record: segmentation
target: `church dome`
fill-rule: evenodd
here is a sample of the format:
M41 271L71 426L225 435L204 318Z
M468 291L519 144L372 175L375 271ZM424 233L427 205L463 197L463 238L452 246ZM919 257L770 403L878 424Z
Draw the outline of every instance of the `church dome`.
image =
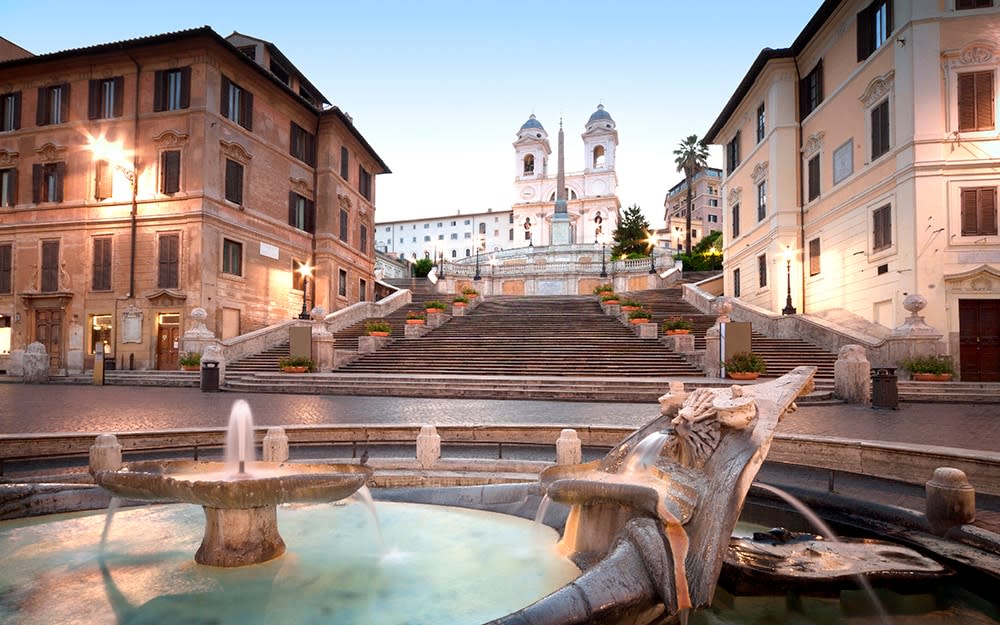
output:
M542 124L537 120L535 115L531 114L528 120L521 126L520 131L535 129L544 130Z
M596 127L611 128L615 128L615 123L610 114L604 108L603 104L599 104L596 111L589 118L586 125L587 130L590 130Z

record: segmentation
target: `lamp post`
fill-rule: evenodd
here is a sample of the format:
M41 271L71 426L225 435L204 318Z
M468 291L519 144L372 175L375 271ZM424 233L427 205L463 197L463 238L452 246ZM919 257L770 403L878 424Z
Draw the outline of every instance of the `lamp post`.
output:
M100 161L104 161L107 167L113 167L127 179L131 190L130 235L129 284L128 297L133 298L135 293L137 222L137 188L136 173L138 169L138 153L133 149L131 167L126 167L127 159L127 154L119 142L108 142L103 135L98 137L90 137L88 147L92 154ZM108 193L106 197L110 197L110 188L101 190Z
M655 265L655 248L657 241L657 236L654 232L649 232L646 241L650 248L650 265L649 274L656 274Z
M796 314L796 308L792 305L791 284L791 280L790 269L792 257L792 251L790 246L787 246L784 254L786 262L787 293L785 306L782 310L782 315L787 315Z
M475 240L476 260L474 280L481 280L480 267L480 250L484 241L483 237L477 236Z
M304 320L308 320L310 317L307 307L307 294L309 278L313 269L308 263L308 260L307 262L299 266L298 271L302 277L303 281L303 297L302 308L298 318Z

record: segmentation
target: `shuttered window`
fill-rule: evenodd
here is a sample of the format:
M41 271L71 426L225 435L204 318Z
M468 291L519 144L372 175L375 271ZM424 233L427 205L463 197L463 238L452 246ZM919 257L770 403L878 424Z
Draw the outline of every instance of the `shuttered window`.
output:
M873 251L880 251L888 248L892 245L891 224L891 205L885 205L873 211L872 215L873 233Z
M731 216L732 232L732 238L736 238L740 236L740 204L734 204L731 209L732 217Z
M358 248L362 253L367 254L368 252L368 229L365 224L361 224L359 230L359 239Z
M67 82L63 84L39 88L36 111L36 124L40 126L63 123L68 121L70 86Z
M820 155L818 154L809 159L807 166L808 180L808 200L811 201L817 198L820 194Z
M95 164L95 175L94 196L96 200L101 200L113 197L113 176L114 168L107 160L98 160Z
M290 133L290 154L294 157L302 161L311 166L315 166L315 138L313 134L308 132L292 121Z
M240 163L231 159L226 159L225 186L225 196L228 201L241 205L243 202L243 165Z
M809 241L809 275L812 276L818 275L821 271L821 246L819 237Z
M16 168L9 168L5 169L0 169L0 207L7 208L15 206L17 201L17 172Z
M806 117L822 103L823 99L823 63L821 58L815 67L804 77L799 81L799 109L800 121Z
M767 261L766 254L757 256L759 287L763 288L767 286Z
M187 109L190 105L190 81L191 71L190 66L165 70L159 70L154 73L154 97L153 108L154 112Z
M371 194L372 178L370 173L363 167L359 166L359 181L358 188L361 195L367 200L371 201Z
M726 146L726 159L727 175L733 172L740 163L740 143L741 133L738 131L730 142Z
M871 110L871 159L873 161L888 152L890 148L890 130L889 107L889 100L885 99Z
M252 124L253 112L253 94L223 76L222 83L220 109L221 114L228 119L251 131L253 130Z
M12 244L0 244L0 293L4 293L8 294L12 292Z
M112 287L111 275L112 265L112 239L109 237L93 238L92 287L93 291L109 291Z
M160 189L162 194L172 194L177 193L180 189L180 160L181 152L177 150L169 150L161 153L160 164Z
M21 107L21 92L12 92L8 93L0 94L0 132L12 131L20 129Z
M963 132L972 131L993 130L995 126L995 102L994 75L993 71L978 71L958 74L958 129Z
M349 238L349 214L346 209L342 208L340 212L339 237L342 242L348 242Z
M984 187L980 188L961 188L961 230L963 236L997 235L997 187Z
M33 182L32 187L32 199L33 203L52 202L61 202L63 194L63 182L65 178L65 162L56 162L56 163L33 164L32 171Z
M857 61L860 62L866 59L886 42L893 28L892 10L892 2L888 0L877 0L857 14Z
M124 78L118 77L90 80L89 85L88 110L88 119L107 119L121 117L123 108L123 100Z
M289 214L288 216L289 224L298 229L311 233L315 232L315 206L314 202L294 192L289 192Z
M340 175L346 182L349 177L349 152L346 147L342 146L341 149Z
M159 236L158 281L158 288L179 288L179 265L180 261L179 252L179 235L173 234Z
M41 279L40 292L54 292L58 291L59 285L58 277L59 271L59 241L42 241L42 248Z
M981 8L988 8L993 6L993 0L956 0L955 7L956 10L967 10Z

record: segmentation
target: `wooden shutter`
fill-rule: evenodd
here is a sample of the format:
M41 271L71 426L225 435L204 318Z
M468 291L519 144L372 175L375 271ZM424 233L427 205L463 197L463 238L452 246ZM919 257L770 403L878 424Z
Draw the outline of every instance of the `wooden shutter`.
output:
M61 99L60 103L61 107L60 114L60 122L63 123L70 121L69 117L70 105L70 83L64 83L60 85L61 93Z
M43 166L40 164L32 164L32 202L36 204L41 202L43 195L42 191L44 178L43 177Z
M112 240L109 238L95 238L93 244L92 290L99 291L111 289L111 244Z
M53 292L58 291L59 241L42 241L42 258L41 285L40 290L43 292Z
M963 188L961 192L961 232L963 236L970 235L974 235L978 233L978 222L977 189L971 188Z
M221 88L220 113L223 117L228 118L229 116L229 99L231 87L231 83L227 77L223 75L222 77Z
M100 200L112 197L113 193L113 169L107 161L103 160L98 160L95 166L95 199Z
M161 158L161 192L165 194L172 194L179 191L180 159L180 151L170 150L162 153Z
M8 176L8 196L4 198L0 198L0 206L5 206L14 207L17 203L17 186L18 176L16 168L12 168L6 171L10 172Z
M50 94L49 87L39 87L38 92L36 110L36 125L41 126L48 124L47 115L48 103Z
M992 188L984 188L979 190L979 234L986 235L997 235L997 229L996 187Z
M873 18L872 5L857 13L856 38L857 62L863 61L870 55L873 50L874 45Z
M166 109L165 100L166 102L166 79L167 73L163 70L156 70L154 73L154 87L153 110L155 112L159 112Z
M986 188L963 188L961 192L961 219L963 236L990 235L997 235L996 194L996 187L988 187Z
M808 161L808 200L810 201L816 198L820 195L820 159L818 154Z
M113 106L113 116L118 117L122 116L123 112L124 88L124 78L119 76L113 79L113 95L114 99Z
M187 109L190 105L190 90L191 70L190 66L186 66L180 69L181 86L180 93L180 108Z
M177 288L179 285L178 277L179 273L179 235L164 235L159 237L159 257L158 288Z
M253 131L253 94L243 89L241 100L241 104L242 108L241 113L241 125L249 131Z
M297 226L296 211L297 199L299 196L294 192L289 192L288 201L288 223L294 227Z
M821 270L821 253L820 238L810 240L809 245L809 258L810 276L814 276L819 274Z
M12 130L20 130L21 110L21 92L19 91L14 93L12 98L13 120Z
M12 244L0 245L0 293L12 293Z
M889 206L885 206L878 209L873 212L873 250L877 251L891 247L891 219Z
M66 162L57 162L55 165L55 198L48 198L54 202L63 202L63 186L65 181L66 167Z
M227 158L226 167L226 178L225 182L226 188L226 199L238 204L242 204L243 178L243 166L239 163Z
M101 85L101 81L96 79L89 80L88 107L88 119L92 120L98 118L100 109Z
M305 207L305 230L310 233L315 233L315 219L316 215L315 204L314 200L306 200Z

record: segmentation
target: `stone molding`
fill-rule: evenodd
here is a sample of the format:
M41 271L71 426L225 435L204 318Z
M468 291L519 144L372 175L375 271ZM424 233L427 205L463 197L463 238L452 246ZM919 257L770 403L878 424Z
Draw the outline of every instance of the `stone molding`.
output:
M801 151L804 158L810 158L822 149L824 141L825 133L824 131L820 131L808 137Z
M759 185L761 181L767 178L769 163L768 161L761 161L756 164L751 174L751 177L755 185Z
M252 156L241 144L220 139L220 145L222 149L223 155L227 156L245 165L249 164Z
M49 142L46 143L36 150L37 153L41 162L52 162L65 160L65 157L67 149L65 146L58 146L53 143Z
M167 130L154 137L153 140L154 144L159 148L179 147L184 145L188 142L189 134L174 130Z
M872 79L859 99L866 108L871 107L894 89L894 70L891 70L885 74Z
M4 149L0 149L0 167L15 167L17 164L19 156L19 152L12 152Z

